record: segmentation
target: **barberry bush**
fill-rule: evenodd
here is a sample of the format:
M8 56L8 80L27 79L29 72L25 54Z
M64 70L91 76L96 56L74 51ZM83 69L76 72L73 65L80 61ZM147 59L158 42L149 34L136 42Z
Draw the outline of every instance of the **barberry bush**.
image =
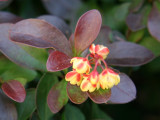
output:
M100 119L104 120L117 119L136 119L136 117L131 118L126 115L113 115L117 112L115 106L120 106L117 113L121 113L127 104L137 104L138 99L147 99L145 95L139 86L137 80L142 81L139 83L147 84L147 80L151 81L147 87L149 90L152 83L149 73L158 71L159 67L157 63L159 63L160 47L160 13L159 9L160 5L159 1L129 0L114 0L110 1L96 0L88 0L84 1L78 0L57 0L44 0L38 1L24 0L23 2L19 0L0 0L0 26L0 104L0 120L77 120L87 120ZM132 111L131 107L125 113ZM139 111L137 107L133 113ZM136 88L138 85L138 92ZM122 104L121 106L117 104Z

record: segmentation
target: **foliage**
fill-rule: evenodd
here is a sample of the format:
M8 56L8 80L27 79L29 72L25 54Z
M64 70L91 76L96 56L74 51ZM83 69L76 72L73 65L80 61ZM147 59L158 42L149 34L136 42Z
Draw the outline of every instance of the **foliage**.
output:
M144 96L146 95L137 84L137 80L142 80L144 84L147 84L144 89L150 93L150 88L148 82L144 79L148 80L153 79L157 80L158 72L160 69L159 65L160 47L160 2L157 0L99 0L43 0L39 1L25 0L24 3L19 0L0 0L0 30L0 102L1 103L0 110L0 119L5 120L17 120L38 119L43 120L60 119L64 120L107 119L113 119L106 113L109 113L114 119L119 117L114 114L115 110L113 104L122 104L130 102L133 104L133 100L146 99L150 102L149 96ZM120 83L110 89L100 89L93 92L87 92L81 91L80 87L64 80L65 76L70 70L71 65L70 60L75 57L86 57L89 47L92 43L107 46L110 52L105 61L108 65L117 69L115 73L119 73L120 79ZM97 66L97 70L100 74L101 71ZM138 94L135 85L135 83L138 89ZM120 111L124 107L121 105ZM147 77L147 74L152 76ZM143 96L139 98L140 94ZM122 119L126 117L123 115Z

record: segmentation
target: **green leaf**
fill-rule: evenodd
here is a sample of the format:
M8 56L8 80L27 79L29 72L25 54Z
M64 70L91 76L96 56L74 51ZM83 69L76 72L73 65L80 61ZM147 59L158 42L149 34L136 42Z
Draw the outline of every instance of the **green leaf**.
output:
M82 92L79 86L75 85L71 85L68 81L67 88L67 93L69 98L73 103L77 104L81 104L87 100L88 96L86 92Z
M94 102L98 104L107 103L108 99L109 100L111 96L111 90L109 89L103 89L105 90L101 89L97 89L99 90L94 90L96 91L89 93L91 92L87 92L88 95L90 99Z
M17 80L19 80L21 78L26 79L24 80L31 81L32 80L36 77L37 73L36 71L25 68L23 68L13 63L10 64L9 62L11 61L8 61L8 62L11 66L10 65L10 69L4 71L1 75L1 77L4 81L12 79Z
M65 108L64 115L64 120L85 120L85 115L84 117L83 113L80 111L81 110L76 107L72 105L68 104L67 104Z
M119 29L123 27L124 27L125 23L125 19L128 13L129 9L130 3L125 3L117 6L111 7L112 8L106 11L108 12L105 12L103 22L104 20L104 24L107 25L113 29L115 29L119 28Z
M25 45L21 44L21 48L22 48L29 54L39 61L44 64L46 64L48 56L48 54L46 50L46 49L37 48L33 47L29 47Z
M99 120L97 119L102 120L111 120L113 119L109 116L103 111L98 107L98 105L93 103L92 106L92 119L97 120L95 119Z
M0 67L1 65L0 70L0 74L1 74L7 70L10 69L13 64L12 62L11 62L3 56L0 56Z
M36 100L37 107L39 116L41 120L48 120L48 118L49 118L53 115L49 109L48 105L47 104L47 98L49 91L52 87L54 84L58 82L58 80L57 76L53 73L46 73L41 79L37 87Z
M0 51L13 62L21 66L26 67L32 69L40 70L45 71L46 71L46 69L45 64L42 63L38 60L33 57L35 56L32 56L29 54L23 49L22 49L21 45L18 44L11 41L9 35L8 31L9 31L11 27L12 29L13 24L7 23L3 23L5 24L1 24L0 27L1 31L0 32Z
M26 98L24 102L19 104L20 103L16 103L16 106L18 114L18 120L27 120L27 117L28 119L30 115L34 112L36 108L36 105L35 100L36 102L35 97L35 89L29 89L28 91L27 89L27 94Z
M37 72L33 70L21 67L13 63L7 59L3 57L1 57L0 60L0 71L1 79L5 81L10 80L12 79L17 80L23 84L24 86L27 81L28 81L28 82L32 80L37 76Z
M68 101L68 97L66 89L67 83L65 80L63 80L59 82L54 85L49 92L47 99L47 102L50 109L53 113L55 113L59 112L62 108Z
M128 37L128 41L134 42L138 42L143 38L145 30L143 29L135 32L131 32Z
M151 37L145 37L144 39L140 41L140 44L151 50L154 54L155 56L159 56L160 54L160 42L159 42L155 39Z

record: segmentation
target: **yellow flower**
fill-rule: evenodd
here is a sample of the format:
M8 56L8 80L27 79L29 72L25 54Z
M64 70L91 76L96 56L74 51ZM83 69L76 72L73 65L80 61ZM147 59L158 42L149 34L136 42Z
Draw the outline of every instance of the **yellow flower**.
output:
M99 82L102 89L107 89L111 88L115 85L116 85L120 82L120 78L119 75L112 70L108 68L104 70L103 70L101 74L99 76Z
M98 82L98 72L95 70L93 70L90 74L88 78L88 79L91 83L92 85L96 85Z
M96 87L96 85L91 84L91 83L88 78L89 75L85 76L84 75L82 82L80 86L81 90L84 92L88 91L91 92L95 91Z
M96 46L93 44L92 44L89 49L89 51L90 51L92 55L96 56L97 55L103 58L104 60L106 58L109 53L109 49L106 47L102 45L96 45Z
M65 77L66 81L70 81L70 84L75 85L77 84L79 86L80 85L82 81L82 77L83 75L79 73L78 73L75 71L70 71L72 72L68 72Z
M88 54L85 58L81 57L75 57L71 59L70 63L72 63L73 71L70 72L66 74L66 78L65 76L66 81L70 81L71 84L80 86L80 89L84 92L94 92L97 88L97 91L100 87L103 89L109 89L116 85L120 82L120 78L118 74L112 70L113 69L108 68L107 64L104 60L107 56L109 53L109 49L106 47L102 45L96 45L92 44L89 49L91 53ZM97 68L99 65L102 69L103 70L101 74L100 74L97 72ZM90 71L91 67L92 68L90 64L94 64L94 69ZM102 61L104 65L104 68L101 64Z
M70 63L73 63L73 69L74 69L79 73L89 73L91 68L91 66L87 58L77 57L73 57L75 58L72 58Z
M119 74L115 72L111 69L108 68L107 71L108 69L108 77L109 81L111 81L115 80L114 81L114 85L116 85L120 82L120 78ZM112 79L113 79L113 80L112 80Z

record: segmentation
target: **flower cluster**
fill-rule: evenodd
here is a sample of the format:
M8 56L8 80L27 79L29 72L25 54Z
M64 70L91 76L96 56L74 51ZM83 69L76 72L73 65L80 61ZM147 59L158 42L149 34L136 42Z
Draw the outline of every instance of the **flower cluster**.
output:
M120 78L118 74L111 69L107 67L107 65L105 61L104 61L109 53L109 49L106 47L102 45L96 45L92 44L89 49L90 53L85 58L81 57L76 57L72 58L70 62L73 64L73 71L67 73L65 77L66 81L70 81L70 84L80 86L81 90L83 91L87 91L92 92L99 89L100 87L103 89L109 89L116 85L120 82ZM99 74L97 70L97 68L99 66L102 68L102 72ZM105 68L102 66L101 62L104 64ZM94 65L94 67L92 70L92 66L90 65Z

